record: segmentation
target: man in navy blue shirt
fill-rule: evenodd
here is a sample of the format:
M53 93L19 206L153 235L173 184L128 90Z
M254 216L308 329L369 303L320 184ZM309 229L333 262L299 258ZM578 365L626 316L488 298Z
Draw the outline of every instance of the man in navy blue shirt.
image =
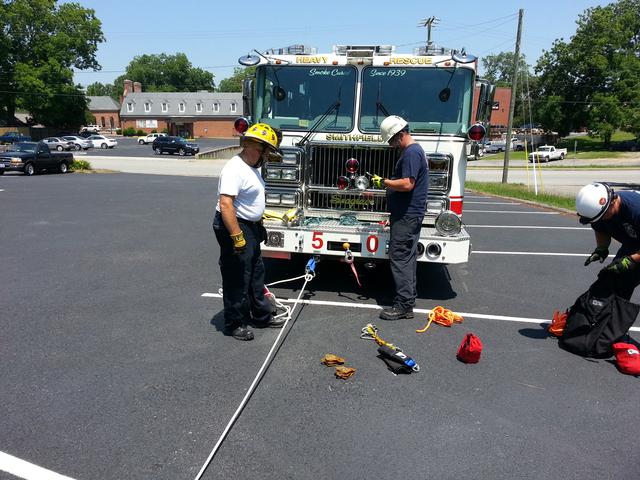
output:
M415 305L416 291L417 245L426 208L428 185L428 166L423 149L413 138L409 132L408 123L401 117L393 115L384 119L381 125L381 133L383 140L393 147L403 150L396 164L392 178L384 179L377 176L372 177L374 188L387 188L387 201L390 214L390 234L389 253L390 265L395 287L395 294L392 307L384 309L379 317L386 320L396 320L404 318L413 318L413 309Z
M610 264L602 269L598 279L591 287L592 291L605 291L612 286L617 295L629 300L634 292L635 287L640 284L640 191L628 190L614 191L609 185L602 183L594 183L581 188L576 198L576 208L582 224L590 224L595 234L596 248L585 262L585 266L595 261L603 263L609 254L608 249L612 238L620 242L621 246Z

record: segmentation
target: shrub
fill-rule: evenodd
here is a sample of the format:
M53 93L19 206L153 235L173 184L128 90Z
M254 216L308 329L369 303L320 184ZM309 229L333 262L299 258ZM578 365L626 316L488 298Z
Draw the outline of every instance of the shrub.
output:
M82 160L74 159L70 166L70 170L73 171L82 171L91 170L91 164L86 160Z
M144 136L145 134L144 130L138 129L135 134L135 135L140 136Z
M121 128L117 128L116 130L116 134L119 135L123 134L122 133L122 129Z
M152 129L150 133L158 133L157 130L158 129Z
M162 129L161 133L168 134L168 130L169 129L166 128Z
M123 130L122 133L125 136L134 136L135 134L136 133L134 128L132 127L128 127Z

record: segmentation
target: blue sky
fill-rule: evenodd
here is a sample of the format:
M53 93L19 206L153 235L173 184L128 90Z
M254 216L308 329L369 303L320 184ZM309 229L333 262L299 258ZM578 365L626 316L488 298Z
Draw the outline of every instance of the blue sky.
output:
M214 72L217 82L231 74L239 57L254 49L262 50L300 43L318 47L318 52L330 51L334 44L394 44L399 52L412 52L415 45L426 41L426 30L417 26L420 19L436 15L440 20L431 35L436 44L452 48L466 47L468 52L480 57L514 49L517 27L518 9L524 8L524 28L521 48L529 64L534 64L544 49L550 49L554 40L560 38L567 40L575 33L577 16L587 8L611 3L607 1L585 0L538 0L534 1L486 0L479 2L453 0L436 2L430 1L376 2L360 0L325 0L321 2L226 2L185 0L179 1L156 0L152 3L117 0L75 0L82 5L95 10L107 40L99 46L98 59L103 71L76 72L75 81L85 86L95 81L109 83L124 72L127 64L136 55L185 52L194 66Z

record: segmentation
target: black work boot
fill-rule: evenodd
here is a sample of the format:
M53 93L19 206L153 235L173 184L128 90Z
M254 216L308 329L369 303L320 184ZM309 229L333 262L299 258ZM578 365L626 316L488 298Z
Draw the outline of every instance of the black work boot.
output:
M267 321L263 322L256 322L254 326L261 328L282 328L286 322L286 318L276 318L272 315Z
M238 340L245 341L249 341L254 339L254 335L251 330L243 326L239 326L232 330L225 330L226 335L232 336L234 338Z
M412 309L401 309L397 307L392 307L390 308L383 309L378 318L385 320L390 320L409 319L414 318L413 311Z

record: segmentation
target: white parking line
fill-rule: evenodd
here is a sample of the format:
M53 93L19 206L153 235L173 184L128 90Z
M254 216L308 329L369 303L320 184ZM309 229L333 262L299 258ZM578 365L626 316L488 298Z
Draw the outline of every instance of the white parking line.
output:
M498 213L521 214L528 214L549 215L558 215L558 212L549 212L527 211L515 211L493 210L480 210L464 209L464 213L472 212L475 213Z
M480 314L464 312L455 312L466 318L472 318L524 323L530 323L539 324L550 323L550 319L545 319L496 315ZM298 302L310 305L318 305L356 308L374 310L379 310L383 308L382 306L369 304L358 304L343 302L316 300L304 300L302 299ZM217 293L204 293L200 296L211 298L222 298L222 295ZM414 308L414 313L418 313L427 315L432 311L429 309L424 309ZM278 300L284 303L294 303L296 300L278 298ZM640 327L632 327L630 331L640 331Z
M20 478L28 480L74 480L69 477L58 474L54 472L30 463L0 451L0 470L8 473Z
M521 203L511 202L490 202L470 201L466 201L465 199L464 204L466 205L470 204L489 205L521 205Z
M534 252L512 251L490 251L472 250L472 254L481 254L504 255L521 255L544 256L566 256L571 257L576 256L585 257L585 258L590 254L586 253L565 253L557 252L559 253L551 252ZM615 256L612 254L607 257L612 258Z
M592 231L591 227L573 227L551 226L526 226L504 225L473 225L465 224L465 229L470 227L475 228L492 228L515 229L539 229L572 230L579 230Z

